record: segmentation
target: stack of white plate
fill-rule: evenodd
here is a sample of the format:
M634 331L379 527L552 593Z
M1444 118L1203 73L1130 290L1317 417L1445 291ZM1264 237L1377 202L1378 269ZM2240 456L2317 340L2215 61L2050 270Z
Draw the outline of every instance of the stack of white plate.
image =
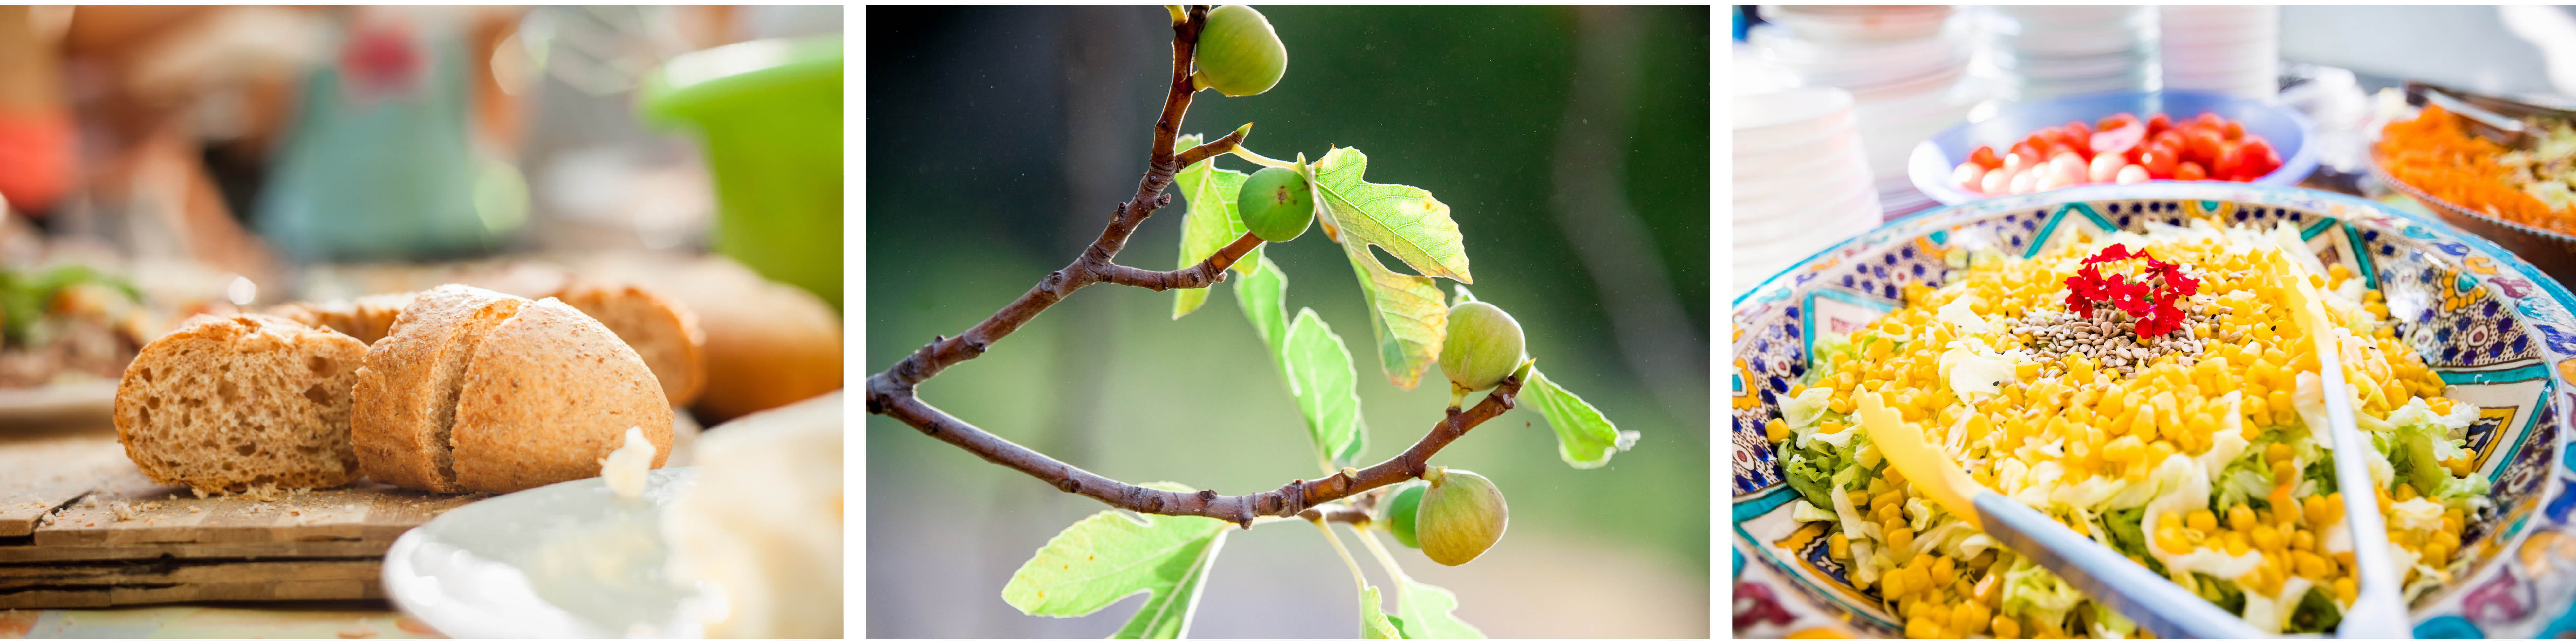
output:
M1993 64L2015 81L2014 94L2019 100L2032 101L2062 96L2115 91L2152 89L2157 78L2153 72L2157 52L2157 13L2152 7L2119 5L2049 6L1993 6Z
M2162 74L2165 88L2219 92L2243 97L2267 100L2277 97L2279 86L2279 7L2274 5L2195 5L2160 7Z
M1811 87L1734 97L1732 120L1733 251L1732 292L1740 293L1785 268L1841 240L1865 232L1881 223L1881 208L1863 153L1854 117L1852 94L1840 89Z
M1937 5L1886 6L1764 5L1760 13L1769 24L1753 27L1746 40L1765 66L1793 78L1799 87L1835 87L1851 92L1853 113L1871 177L1889 214L1903 214L1936 204L1916 191L1906 176L1906 160L1914 145L1964 118L1970 109L1993 93L1989 84L1977 82L1967 74L1976 49L1975 24L1954 7Z

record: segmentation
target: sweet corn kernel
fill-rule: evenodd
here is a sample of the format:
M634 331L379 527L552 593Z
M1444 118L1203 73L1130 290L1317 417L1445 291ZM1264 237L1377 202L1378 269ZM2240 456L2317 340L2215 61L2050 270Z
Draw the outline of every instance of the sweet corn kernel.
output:
M1915 536L1913 529L1909 528L1896 528L1887 532L1887 543L1894 552L1911 552Z
M2250 538L2251 542L2256 549L2268 552L2282 549L2284 545L2284 539L2281 535L2271 524L2259 524L2252 527Z
M2229 508L2227 514L2227 521L2231 530L2238 531L2247 531L2254 527L2257 522L2255 514L2248 506L2239 505Z
M1829 553L1834 559L1847 560L1851 559L1850 543L1848 535L1838 532L1829 536Z
M1907 637L1917 639L1937 639L1940 635L1940 627L1936 622L1924 617L1917 616L1909 619L1906 626L1905 631Z
M2347 576L2336 579L2331 585L2336 596L2344 601L2349 602L2357 598L2356 584L2352 577Z
M2241 532L2232 531L2224 533L2223 547L2230 557L2243 555L2251 549Z
M1964 634L1975 634L1985 629L1990 615L1984 606L1976 603L1966 603L1953 609L1951 615L1951 629Z
M1994 636L1999 639L2016 639L2020 637L2022 630L2018 621L2009 616L1997 615L1991 618L1990 627Z
M2187 516L2186 523L2190 529L2206 534L2214 532L2217 526L2217 522L2214 513L2205 509L2191 511Z

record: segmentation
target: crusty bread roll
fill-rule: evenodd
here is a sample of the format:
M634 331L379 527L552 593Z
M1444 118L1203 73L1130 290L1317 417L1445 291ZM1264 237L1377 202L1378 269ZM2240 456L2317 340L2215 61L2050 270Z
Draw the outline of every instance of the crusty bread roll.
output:
M670 445L672 416L659 384L635 352L599 322L552 298L538 301L460 285L447 285L420 294L394 323L392 332L367 350L364 366L357 371L351 428L360 468L372 479L397 486L443 492L476 491L501 493L592 476L626 429L637 426L666 455Z
M259 484L288 488L343 486L358 476L360 465L350 443L352 387L366 352L365 344L339 332L311 328L284 318L257 314L195 315L176 330L148 343L124 372L113 403L113 421L128 456L149 478L167 485L186 485L201 491L244 491Z
M706 384L693 409L704 422L714 423L818 396L842 388L843 377L841 319L819 298L791 286L769 281L738 264L718 257L690 262L676 270L665 269L653 284L694 313L705 335Z
M704 335L692 311L648 289L630 284L601 282L577 282L554 296L603 324L636 351L658 380L670 405L684 407L695 401L705 384Z
M315 303L299 302L272 307L268 313L295 320L308 326L332 329L371 345L390 333L392 326L400 312L410 304L416 293L394 293L360 297L354 300Z

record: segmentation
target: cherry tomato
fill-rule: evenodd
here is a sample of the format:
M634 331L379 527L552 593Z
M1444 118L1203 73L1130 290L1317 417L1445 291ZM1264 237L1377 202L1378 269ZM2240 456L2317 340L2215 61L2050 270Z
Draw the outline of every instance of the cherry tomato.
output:
M2171 128L2171 120L2165 113L2159 112L2153 114L2147 122L2149 134L2152 137Z
M2206 129L2198 129L2187 136L2188 145L2184 150L2188 158L2195 161L2214 162L2222 151L2223 140L2216 132Z
M2212 177L2227 180L2236 180L2245 168L2241 145L2231 141L2223 141L2220 152L2215 158L2209 169Z
M2219 127L2223 124L2224 120L2213 112L2204 111L2194 119L2196 124L2211 128L2215 128Z
M1969 162L1987 170L1992 170L2002 166L2002 160L1998 158L1991 146L1980 146L1968 156Z
M2274 150L2267 140L2258 135L2248 135L2241 143L2244 153L2249 160L2268 154L2274 154Z
M2265 147L2258 156L2249 154L2246 162L2251 178L2258 178L2279 169L2283 164L2277 153Z
M2095 132L2089 125L2079 119L2067 123L2062 126L2071 139L2087 139Z
M2139 163L2145 167L2150 177L2157 179L2171 179L2180 160L2172 147L2159 143L2146 146L2146 151L2141 155Z
M2126 125L2139 123L2134 114L2126 112L2121 112L2099 120L2096 125L2096 131L2103 131L2116 129Z
M2173 179L2184 181L2195 181L2209 178L2206 172L2197 162L2183 161L2174 169Z
M2187 138L2181 128L2168 128L2150 137L2153 143L2161 144L2175 152L2179 152L2187 148Z
M2245 134L2242 124L2236 121L2226 121L2222 127L2221 131L2225 139L2231 141L2235 141L2243 139Z
M2041 155L2041 150L2028 140L2014 145L2009 149L2009 154L2034 164L2046 156ZM2008 161L2007 167L2014 165Z

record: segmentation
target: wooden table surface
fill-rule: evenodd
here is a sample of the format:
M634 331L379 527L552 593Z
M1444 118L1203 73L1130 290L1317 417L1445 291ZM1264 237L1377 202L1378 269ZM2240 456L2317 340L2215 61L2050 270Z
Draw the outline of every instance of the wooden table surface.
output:
M380 597L381 554L402 531L482 495L435 495L368 484L255 499L245 496L198 498L186 489L154 485L126 459L110 425L90 420L0 427L0 637L310 637L314 638L437 637L435 629L402 614Z

